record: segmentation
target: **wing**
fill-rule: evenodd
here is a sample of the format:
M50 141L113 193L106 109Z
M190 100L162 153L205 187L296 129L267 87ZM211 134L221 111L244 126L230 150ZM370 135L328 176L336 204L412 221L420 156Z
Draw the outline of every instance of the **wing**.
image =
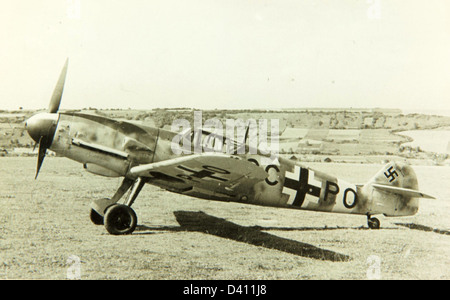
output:
M194 154L164 161L143 165L133 167L129 172L131 176L142 177L147 177L164 183L167 187L176 189L180 192L194 188L208 194L213 195L222 194L230 196L236 195L238 191L253 188L254 184L265 179L268 175L263 168L257 166L253 163L235 156L220 154Z

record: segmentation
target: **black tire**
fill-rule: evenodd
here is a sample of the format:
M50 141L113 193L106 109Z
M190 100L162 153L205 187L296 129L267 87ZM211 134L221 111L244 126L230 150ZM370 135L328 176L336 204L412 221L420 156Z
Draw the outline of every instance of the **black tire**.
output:
M379 229L380 227L380 221L376 218L372 218L368 219L368 225L370 229Z
M134 211L131 207L121 204L114 204L107 209L104 218L104 224L106 229L110 234L117 235L122 235L131 234L135 229L137 225L137 217Z
M102 216L99 214L93 209L91 209L90 214L90 220L91 220L93 224L98 225L104 225L104 221L103 216Z

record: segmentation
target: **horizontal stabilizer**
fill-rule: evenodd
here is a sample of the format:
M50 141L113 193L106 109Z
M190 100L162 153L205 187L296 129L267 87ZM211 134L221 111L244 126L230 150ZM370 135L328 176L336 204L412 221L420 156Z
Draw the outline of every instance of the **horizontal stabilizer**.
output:
M375 188L385 191L409 197L424 198L435 199L435 197L426 194L419 191L414 190L406 188L402 188L393 186L390 186L378 184L373 183L372 186Z

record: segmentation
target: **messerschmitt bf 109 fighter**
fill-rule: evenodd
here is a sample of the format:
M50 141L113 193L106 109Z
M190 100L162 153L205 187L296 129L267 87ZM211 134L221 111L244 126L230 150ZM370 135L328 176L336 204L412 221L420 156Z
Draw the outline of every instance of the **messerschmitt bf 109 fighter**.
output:
M380 227L380 222L373 215L382 214L386 216L408 216L418 212L419 198L434 198L419 191L416 175L411 167L403 163L388 163L367 184L355 185L322 172L311 169L295 162L278 157L274 160L268 159L269 154L253 149L244 141L240 143L226 138L219 147L227 148L227 152L208 151L185 153L175 153L173 146L174 141L192 141L192 147L199 146L205 151L211 144L209 139L221 137L202 130L184 131L180 138L180 133L111 119L95 115L72 112L58 112L61 100L67 69L67 60L49 103L48 112L39 113L26 120L26 129L31 137L39 146L36 178L41 167L48 148L59 155L81 163L86 170L94 174L111 177L123 177L123 181L114 195L110 198L92 200L90 219L97 225L103 224L110 234L131 234L137 226L137 216L131 207L143 187L147 182L172 192L210 200L227 201L282 208L302 209L313 211L366 215L369 227L375 229Z

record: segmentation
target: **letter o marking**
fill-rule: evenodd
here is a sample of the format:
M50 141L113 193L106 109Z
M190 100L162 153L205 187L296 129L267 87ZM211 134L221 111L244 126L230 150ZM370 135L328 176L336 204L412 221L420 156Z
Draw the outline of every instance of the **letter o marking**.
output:
M248 161L253 163L257 166L259 166L259 164L257 160L252 158L249 158Z
M346 208L350 209L355 207L358 201L357 193L351 188L347 188L344 192L343 199L343 203ZM347 199L347 195L349 192L353 193L353 202L349 202Z

